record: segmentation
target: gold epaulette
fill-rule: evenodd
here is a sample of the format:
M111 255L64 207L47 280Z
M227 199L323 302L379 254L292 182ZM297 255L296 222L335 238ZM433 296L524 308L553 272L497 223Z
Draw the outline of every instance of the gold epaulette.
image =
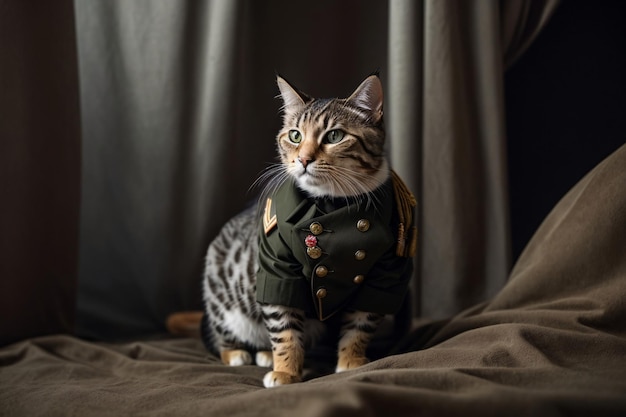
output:
M400 222L398 226L398 236L396 250L397 256L406 257L411 257L415 256L417 249L417 226L414 222L413 216L414 210L417 205L417 201L406 185L393 169L391 173L394 192ZM408 232L408 245L407 242L407 230Z

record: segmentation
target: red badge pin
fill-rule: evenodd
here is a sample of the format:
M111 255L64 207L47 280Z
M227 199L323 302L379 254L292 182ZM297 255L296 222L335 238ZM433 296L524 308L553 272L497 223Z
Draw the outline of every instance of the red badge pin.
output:
M310 248L313 247L317 246L318 241L316 236L309 234L305 239L305 245Z

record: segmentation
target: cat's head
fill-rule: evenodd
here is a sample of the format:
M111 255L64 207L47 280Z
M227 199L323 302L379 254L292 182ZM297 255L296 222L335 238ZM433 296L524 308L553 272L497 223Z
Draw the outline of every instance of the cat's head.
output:
M299 188L313 197L354 197L372 192L386 181L389 175L388 163L384 154L385 131L383 124L383 93L381 81L377 75L371 75L363 81L348 98L317 99L303 93L278 75L277 81L283 103L283 126L277 136L278 151L285 173L294 179Z

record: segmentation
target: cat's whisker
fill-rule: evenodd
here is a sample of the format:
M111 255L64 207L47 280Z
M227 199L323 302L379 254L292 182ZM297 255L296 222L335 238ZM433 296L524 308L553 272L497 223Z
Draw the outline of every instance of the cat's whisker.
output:
M276 176L274 175L280 174L280 171L284 170L283 165L279 163L275 163L265 167L254 182L253 182L248 191L250 191L260 186L264 186L266 182L270 180Z
M343 195L358 197L357 201L360 205L365 200L367 208L372 204L376 205L380 204L379 197L373 192L379 180L374 176L341 166L333 166L328 169L332 176L330 176L332 183L337 185L339 189L339 193Z
M276 163L278 164L273 164L265 168L264 170L250 187L249 191L255 188L261 188L259 200L262 201L277 190L290 176L283 164Z

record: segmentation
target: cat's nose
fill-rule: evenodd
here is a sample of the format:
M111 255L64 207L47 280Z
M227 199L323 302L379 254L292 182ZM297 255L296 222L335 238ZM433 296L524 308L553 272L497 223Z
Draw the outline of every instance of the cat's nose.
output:
M304 168L306 168L308 164L314 160L312 157L308 157L298 156L298 161L302 164Z

